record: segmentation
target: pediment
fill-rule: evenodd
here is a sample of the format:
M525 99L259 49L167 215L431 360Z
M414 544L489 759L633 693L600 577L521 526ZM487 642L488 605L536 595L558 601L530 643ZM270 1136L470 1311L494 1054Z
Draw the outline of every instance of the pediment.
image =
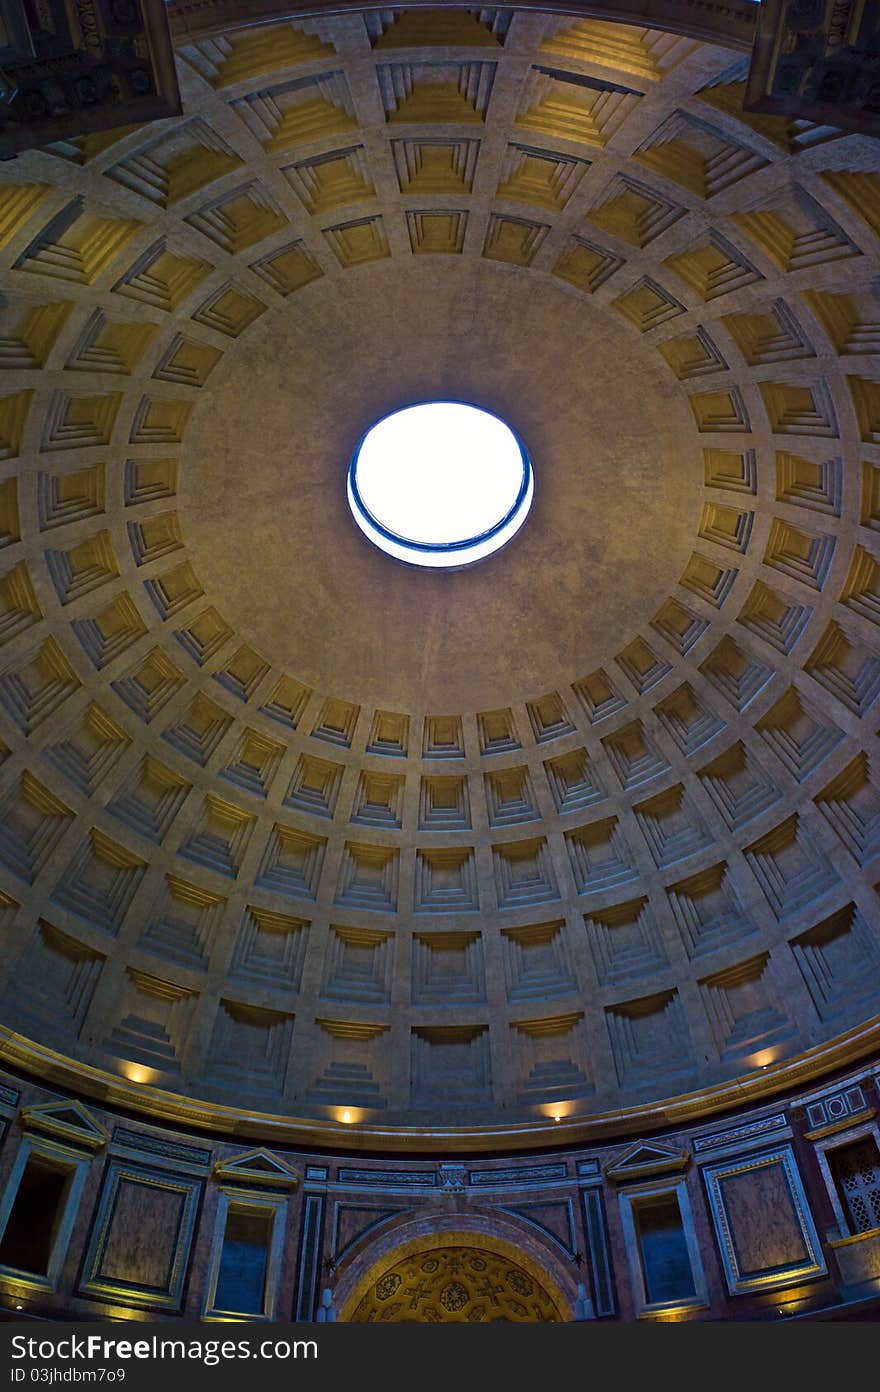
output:
M91 1150L98 1150L109 1141L109 1133L96 1121L82 1104L76 1101L60 1101L29 1106L22 1109L20 1124L24 1130L48 1134L73 1145Z
M659 1174L683 1172L690 1162L690 1152L679 1148L670 1147L656 1143L637 1142L615 1161L605 1169L605 1176L614 1182L619 1182Z
M213 1172L215 1178L222 1182L269 1187L277 1189L293 1190L299 1185L300 1176L291 1166L268 1150L256 1148L215 1164Z

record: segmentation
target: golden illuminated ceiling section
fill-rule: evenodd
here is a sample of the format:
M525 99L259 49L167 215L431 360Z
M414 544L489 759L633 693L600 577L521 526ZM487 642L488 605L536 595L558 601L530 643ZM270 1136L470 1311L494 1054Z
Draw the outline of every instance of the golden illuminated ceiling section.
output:
M370 1281L368 1289L348 1316L348 1322L511 1323L565 1321L559 1305L532 1272L510 1257L474 1246L447 1246L417 1251L386 1267Z
M19 1037L136 1085L292 1117L434 1126L597 1114L747 1078L859 1028L878 1014L880 831L877 698L880 693L880 167L873 142L801 121L742 115L744 58L650 29L508 11L377 11L218 33L180 48L183 118L62 143L5 164L0 181L0 550L0 1019ZM376 417L423 394L475 397L519 428L535 455L535 514L508 551L459 576L415 575L369 549L346 518L341 480L352 444Z

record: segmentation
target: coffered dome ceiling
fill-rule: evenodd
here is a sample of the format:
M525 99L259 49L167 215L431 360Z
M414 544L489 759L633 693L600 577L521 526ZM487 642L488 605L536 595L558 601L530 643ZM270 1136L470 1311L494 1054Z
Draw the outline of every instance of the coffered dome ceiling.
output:
M830 1060L867 1046L878 1009L880 800L874 764L880 683L880 306L877 299L880 169L874 140L740 110L747 57L672 34L532 13L375 11L219 33L178 50L185 116L29 153L3 166L0 206L3 305L0 862L4 1052L133 1103L192 1115L200 1101L290 1118L436 1128L599 1116L697 1092L702 1105L771 1085L774 1069L826 1046ZM402 568L368 545L347 512L344 477L353 447L375 419L414 400L468 399L502 416L526 440L536 472L534 511L510 547L475 568L448 574Z

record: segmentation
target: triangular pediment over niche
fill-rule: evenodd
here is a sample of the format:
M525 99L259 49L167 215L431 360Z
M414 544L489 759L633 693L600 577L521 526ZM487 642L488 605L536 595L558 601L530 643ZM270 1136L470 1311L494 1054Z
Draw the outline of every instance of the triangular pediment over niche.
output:
M605 1169L606 1177L615 1182L620 1182L663 1173L684 1172L690 1162L690 1153L686 1150L653 1143L637 1142L615 1161Z
M283 1160L265 1149L257 1148L214 1164L214 1178L221 1182L288 1190L294 1190L300 1183L300 1175Z
M22 1108L21 1125L25 1131L46 1133L77 1147L97 1151L107 1143L109 1134L91 1115L83 1105L76 1101L59 1101Z

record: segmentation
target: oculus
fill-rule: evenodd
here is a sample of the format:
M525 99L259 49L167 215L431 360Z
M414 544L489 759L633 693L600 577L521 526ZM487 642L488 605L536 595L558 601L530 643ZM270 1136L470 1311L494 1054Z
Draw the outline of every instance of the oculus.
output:
M356 523L370 541L393 558L423 568L460 568L474 564L504 547L522 527L533 501L534 485L531 461L520 439L504 421L479 407L461 402L435 401L409 406L382 418L366 432L354 453L348 471L348 501Z

